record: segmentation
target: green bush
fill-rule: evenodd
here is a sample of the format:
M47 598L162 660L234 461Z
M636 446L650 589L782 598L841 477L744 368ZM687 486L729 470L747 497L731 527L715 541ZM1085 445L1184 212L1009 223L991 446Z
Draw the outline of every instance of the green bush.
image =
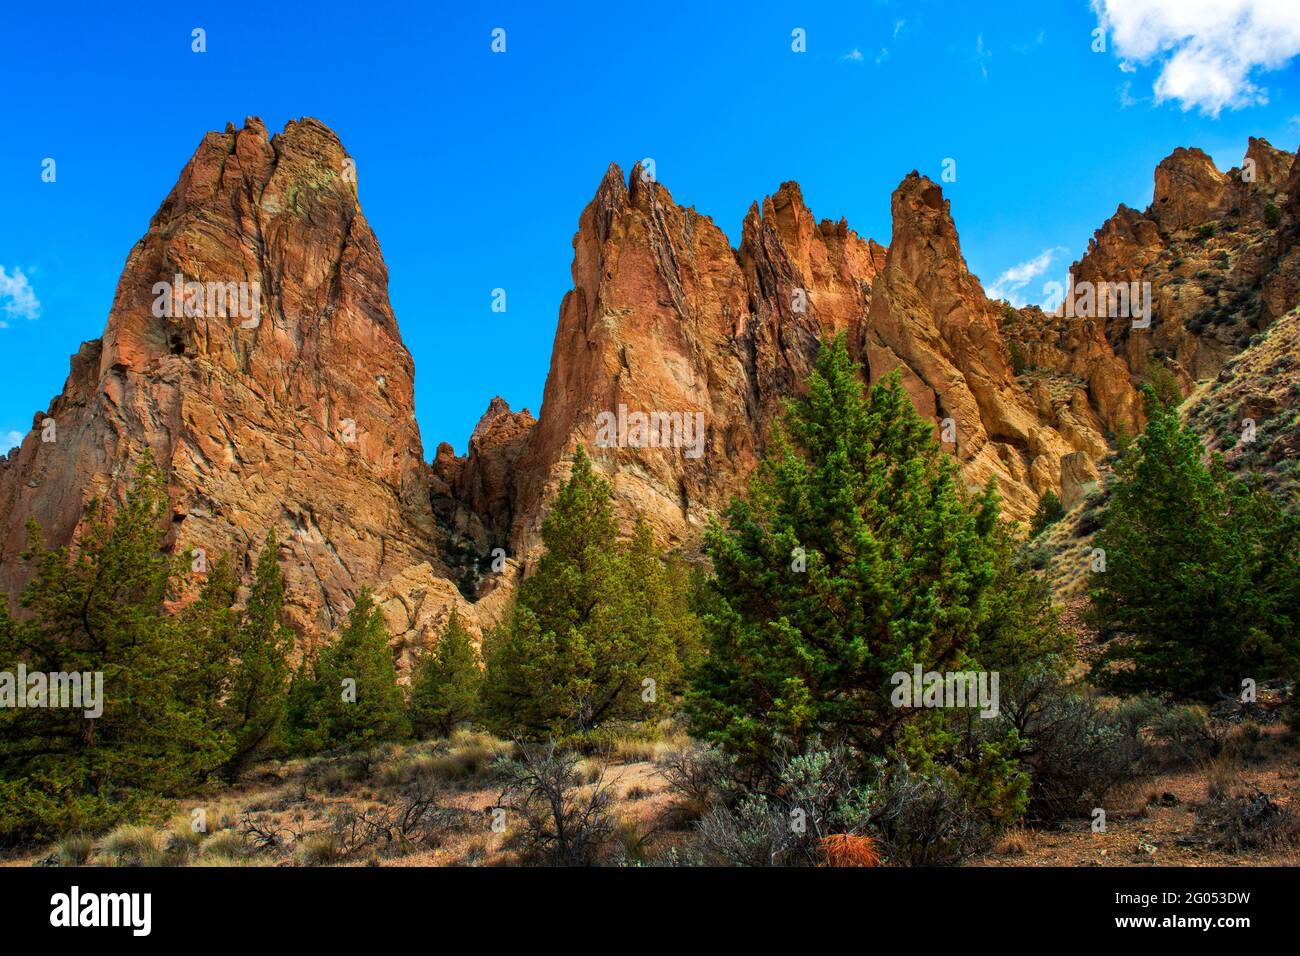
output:
M705 861L718 865L769 867L818 865L820 841L833 834L860 831L866 828L870 807L863 793L855 792L856 762L844 749L824 750L815 745L807 753L782 758L769 774L773 784L763 793L748 791L733 783L723 788L738 794L733 801L715 803L703 813L696 826Z
M806 750L815 736L834 746L848 745L864 779L872 757L889 755L928 775L957 774L971 800L994 821L1012 820L1022 811L1028 782L1015 765L1015 737L976 740L971 714L895 706L895 675L914 671L958 671L1020 667L1060 636L1044 585L1013 562L1015 546L999 519L996 490L969 496L953 460L935 441L933 424L919 417L896 375L865 390L842 339L824 344L805 396L792 401L745 499L735 499L706 541L715 571L705 624L711 654L696 673L688 707L693 730L760 774L784 752Z
M395 666L383 617L367 590L362 589L337 639L320 650L314 661L303 660L289 690L286 742L296 752L313 753L336 748L360 750L378 743L406 739L410 734L404 695L397 682Z
M1009 345L1011 361L1014 374L1018 376L1024 373L1028 367L1027 361L1024 356L1017 342L1013 340Z
M1156 737L1169 746L1174 755L1184 762L1195 764L1210 760L1218 756L1222 749L1225 737L1225 729L1213 723L1204 707L1195 705L1184 705L1172 709L1162 716L1155 726L1154 731Z
M416 736L446 736L460 723L473 719L478 713L482 671L470 636L454 607L435 649L421 652L412 671L409 705L409 718Z
M1031 537L1035 537L1040 534L1048 527L1058 521L1064 516L1065 510L1059 498L1050 488L1041 497L1035 513L1031 521Z
M609 482L598 476L584 450L579 446L571 471L541 529L545 550L534 572L521 584L513 610L504 624L483 638L487 667L482 690L484 722L497 733L537 740L588 732L608 722L644 720L663 716L681 689L682 666L698 653L698 623L690 606L689 579L683 566L662 559L647 523L639 519L630 541L619 542Z
M1117 464L1101 529L1095 540L1106 560L1092 575L1093 617L1108 642L1092 668L1093 680L1121 692L1165 694L1175 698L1211 701L1238 692L1242 678L1260 680L1296 673L1300 656L1300 518L1287 513L1258 483L1233 478L1218 455L1206 462L1204 447L1171 406L1161 403L1147 385L1148 425Z
M1103 701L1093 689L1066 683L1057 672L1044 668L1036 677L1004 691L999 721L1014 729L1022 744L1018 760L1030 779L1028 811L1036 819L1053 820L1086 814L1115 789L1152 771L1149 749L1142 732L1154 719L1160 704L1150 698L1134 698L1119 704Z
M885 773L872 800L871 829L879 838L887 858L897 864L915 866L957 865L991 845L1001 828L994 825L986 813L973 804L954 773L941 769L916 773L903 762Z

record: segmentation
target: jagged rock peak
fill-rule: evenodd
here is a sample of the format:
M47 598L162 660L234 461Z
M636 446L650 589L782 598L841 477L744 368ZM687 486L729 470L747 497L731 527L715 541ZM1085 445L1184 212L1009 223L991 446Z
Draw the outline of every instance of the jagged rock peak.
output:
M1219 171L1211 158L1199 148L1178 147L1158 164L1155 173L1155 185L1152 204L1147 215L1169 230L1181 229L1201 223L1212 217L1221 204L1229 177Z
M482 445L483 441L492 433L498 430L500 425L508 421L513 429L531 426L535 421L529 409L525 408L517 413L513 412L508 402L500 396L496 396L491 399L488 407L476 425L470 439L470 448L474 449Z
M918 225L933 226L942 226L944 230L955 233L950 200L946 199L940 186L927 177L914 170L905 176L890 198L894 232Z
M1275 148L1266 138L1249 136L1245 159L1254 163L1255 182L1272 191L1284 187L1294 162L1294 154Z
M270 140L261 120L249 116L242 129L205 134L125 263L100 344L78 364L47 414L57 421L59 441L48 444L31 434L0 475L0 584L14 596L28 573L16 556L24 545L26 520L34 517L56 545L73 538L89 497L120 498L145 447L166 474L171 502L171 546L200 548L209 556L255 554L271 529L277 530L286 580L286 615L303 635L323 635L334 628L362 586L375 586L414 563L437 560L437 530L430 506L419 430L414 417L413 366L388 299L388 276L378 242L362 214L346 153L334 132L313 118L291 121Z

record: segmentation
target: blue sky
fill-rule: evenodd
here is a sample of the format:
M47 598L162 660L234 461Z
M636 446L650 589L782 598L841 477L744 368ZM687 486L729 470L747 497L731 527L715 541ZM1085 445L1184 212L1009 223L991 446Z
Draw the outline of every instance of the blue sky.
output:
M945 183L968 261L987 286L1035 302L1121 201L1142 209L1150 200L1154 164L1178 145L1201 145L1226 169L1239 161L1251 133L1293 150L1300 144L1300 18L1280 0L1082 0L961 4L939 2L781 3L483 3L468 8L372 3L150 4L10 6L0 38L6 114L0 153L0 370L0 451L58 394L80 341L100 336L126 256L205 132L259 114L274 132L295 116L315 116L333 127L356 160L362 205L386 254L393 307L415 361L417 410L427 455L444 439L460 451L493 394L538 413L561 298L570 285L571 238L607 164L649 157L675 198L712 217L736 243L748 204L794 178L816 217L847 219L858 232L888 242L890 191L914 167L938 180L946 158L956 160L956 182ZM491 30L506 29L506 53L491 53ZM191 30L206 30L207 53L191 52ZM509 293L505 315L490 310L497 286ZM1107 50L1093 52L1100 15L1105 18ZM58 163L55 183L40 180L45 157ZM806 53L791 50L795 28L806 30Z

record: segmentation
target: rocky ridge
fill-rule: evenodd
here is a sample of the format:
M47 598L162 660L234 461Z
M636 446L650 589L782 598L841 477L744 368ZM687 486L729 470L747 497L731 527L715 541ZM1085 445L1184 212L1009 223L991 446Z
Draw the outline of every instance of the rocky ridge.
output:
M413 406L413 366L387 299L387 275L377 242L360 211L350 161L336 135L315 120L294 121L274 137L252 118L241 128L207 135L128 259L102 339L82 345L62 393L0 467L0 580L12 598L21 587L25 522L35 517L55 544L71 540L88 497L120 495L145 447L166 467L172 509L171 546L239 555L246 573L269 528L279 533L291 624L311 641L329 635L363 586L374 587L401 661L432 638L455 606L476 633L498 620L536 548L542 516L579 443L610 478L622 520L645 514L662 544L693 549L708 518L744 487L786 398L800 387L825 336L842 334L873 382L895 371L975 486L997 478L1011 518L1026 518L1049 489L1073 505L1085 499L1116 433L1140 426L1136 387L1162 367L1188 390L1220 374L1254 337L1300 301L1300 168L1293 156L1252 138L1242 167L1223 174L1198 150L1178 150L1157 167L1153 203L1143 214L1121 206L1072 269L1079 282L1151 282L1152 322L1139 330L1125 315L1048 313L991 301L965 263L948 200L937 183L912 172L894 192L889 246L859 236L843 221L815 220L795 183L785 183L746 214L737 249L710 218L684 206L638 165L626 176L612 164L580 218L574 241L573 286L561 306L540 418L493 399L461 457L445 442L426 463ZM257 324L179 308L159 316L155 288L178 277L188 282L256 284L261 306ZM627 426L639 412L663 429L654 442ZM57 425L57 442L41 441L47 418Z

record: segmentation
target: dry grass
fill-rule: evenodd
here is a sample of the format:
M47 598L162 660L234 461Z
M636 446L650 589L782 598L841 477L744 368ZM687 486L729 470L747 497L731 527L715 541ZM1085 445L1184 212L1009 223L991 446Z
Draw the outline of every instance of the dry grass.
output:
M690 745L690 740L686 735L668 726L661 725L654 728L653 736L619 736L614 739L610 753L610 759L617 763L656 763L672 753Z
M653 762L658 760L670 747L666 742L651 740L619 737L614 740L611 755L616 762L623 763Z
M119 827L109 833L102 842L102 851L112 865L129 867L134 866L147 866L151 867L163 865L165 856L160 832L148 826L135 824L126 824Z
M249 847L242 834L233 829L225 829L214 833L201 843L198 855L205 860L216 857L234 860L243 859L251 855Z
M1205 783L1205 794L1207 799L1212 800L1225 797L1239 785L1240 775L1234 761L1226 758L1222 758L1204 763L1202 772Z
M577 762L575 770L582 783L590 785L597 783L605 776L606 766L604 762L596 758L585 758Z
M452 738L397 749L368 764L368 777L349 767L339 777L352 780L333 791L322 782L323 760L286 762L214 797L182 802L165 826L121 826L98 839L72 834L53 846L8 854L4 862L25 866L49 859L65 865L319 866L376 864L384 866L513 865L522 862L501 833L492 831L492 810L500 804L502 779L492 771L493 761L511 752L513 745L482 734L461 733ZM1205 824L1211 804L1262 790L1282 809L1300 816L1300 748L1281 726L1267 725L1233 732L1243 738L1241 757L1234 750L1206 763L1176 765L1106 798L1107 831L1095 834L1086 818L1012 830L973 864L998 866L1300 864L1300 847L1283 839L1270 839L1246 849L1209 840ZM670 786L662 767L648 761L626 761L609 748L581 762L584 787L601 777L614 795L615 836L601 861L612 865L692 858L696 826L682 808L683 794ZM361 814L372 820L392 818L412 791L427 784L435 787L437 812L424 838L393 842L339 839L339 822ZM826 865L869 865L869 845L843 835L822 849ZM192 829L195 809L206 810L207 834Z
M482 775L499 759L511 755L514 745L485 733L462 730L453 733L444 752L414 757L414 771L444 781L457 781L466 780Z
M54 853L61 866L82 866L90 864L95 847L95 840L92 835L84 833L77 833L66 836L55 844Z
M1001 856L1008 857L1022 857L1027 855L1032 845L1032 833L1021 826L1004 834L997 844L994 852Z
M297 847L295 852L298 862L306 866L321 866L328 865L338 862L341 858L341 854L336 837L333 833L324 832L306 836Z
M875 867L880 865L880 855L876 842L868 836L849 834L832 834L820 840L819 850L824 865L830 867Z

